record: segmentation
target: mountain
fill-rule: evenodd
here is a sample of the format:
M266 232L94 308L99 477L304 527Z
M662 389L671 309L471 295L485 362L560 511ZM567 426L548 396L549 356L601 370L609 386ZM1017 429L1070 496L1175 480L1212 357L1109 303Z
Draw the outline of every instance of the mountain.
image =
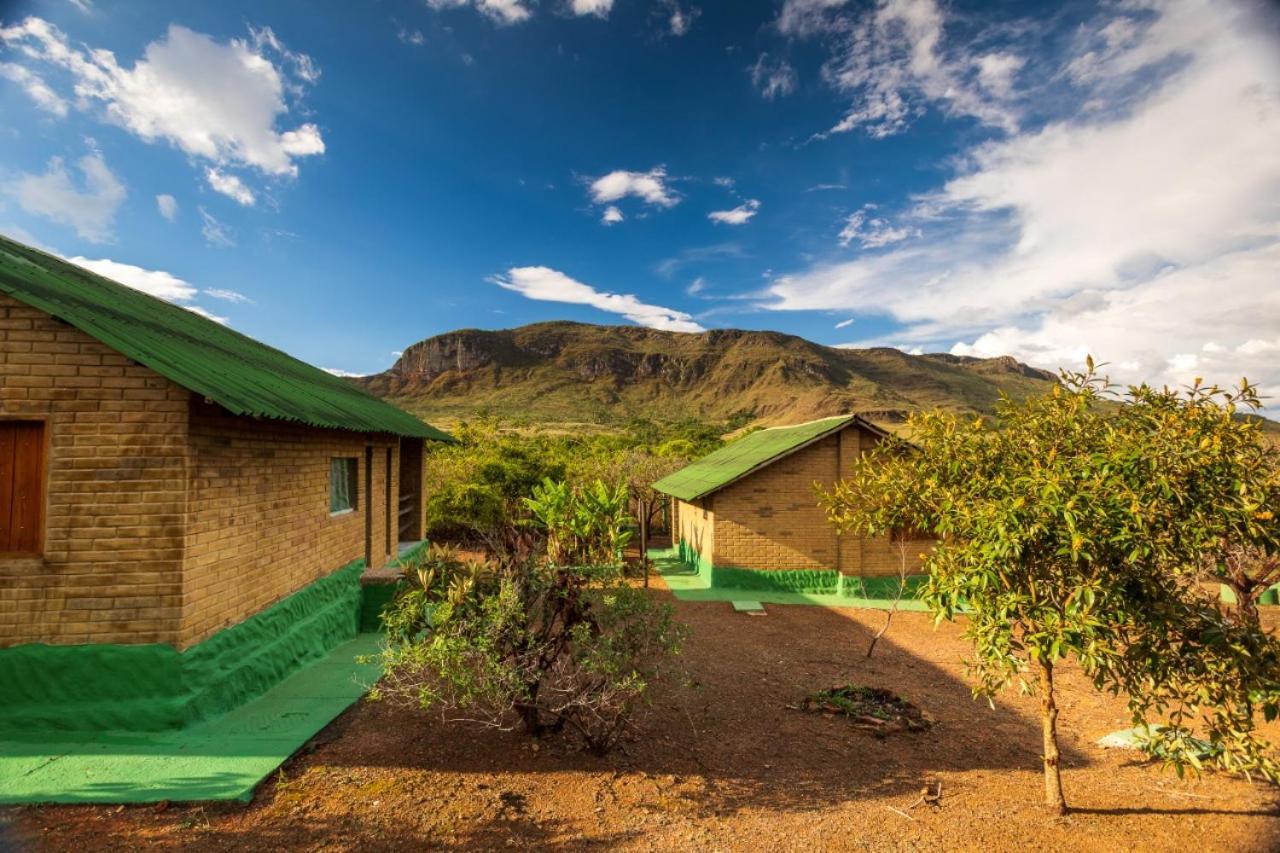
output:
M460 330L429 338L407 348L389 371L355 380L366 389L434 422L448 422L484 412L527 421L566 424L616 424L637 416L658 420L693 418L722 420L747 412L763 424L795 422L854 411L881 421L901 421L911 410L939 407L961 412L990 413L1001 390L1015 397L1044 391L1056 381L1054 374L1026 366L1009 357L979 359L943 354L910 355L891 348L849 349L826 347L798 337L769 331L716 330L695 334L667 332L632 326L602 326L569 322L545 322L507 330Z

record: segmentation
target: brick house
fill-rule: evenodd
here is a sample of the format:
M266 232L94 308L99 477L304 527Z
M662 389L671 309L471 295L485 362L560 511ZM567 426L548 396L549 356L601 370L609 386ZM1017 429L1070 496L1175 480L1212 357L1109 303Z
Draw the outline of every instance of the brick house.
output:
M360 602L360 573L393 561L404 543L421 539L426 515L421 492L425 444L450 437L336 377L202 317L5 238L0 238L0 684L0 724L48 723L90 728L118 720L142 700L170 703L156 726L180 725L260 689L355 632ZM169 674L130 692L106 679L145 683L142 668ZM94 674L95 694L70 683L86 673Z
M829 488L847 472L850 462L888 436L884 430L858 416L848 415L752 432L653 484L654 489L671 497L673 540L683 562L711 574L713 585L792 589L820 587L826 591L873 588L877 578L899 577L904 551L888 539L841 535L828 522L815 494L815 485ZM933 545L930 540L910 539L905 550L908 575L919 570L921 553Z

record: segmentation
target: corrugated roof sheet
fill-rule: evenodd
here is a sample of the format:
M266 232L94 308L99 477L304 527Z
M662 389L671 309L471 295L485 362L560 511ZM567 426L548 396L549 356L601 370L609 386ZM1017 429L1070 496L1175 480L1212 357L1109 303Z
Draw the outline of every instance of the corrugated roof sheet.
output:
M63 320L133 360L234 413L304 423L312 426L453 441L450 436L340 378L194 313L105 278L56 257L0 236L0 291Z
M754 471L814 441L857 421L878 433L883 432L855 415L843 415L796 425L770 428L751 433L730 443L686 467L663 478L652 485L654 489L682 500L689 501L704 497L740 479Z

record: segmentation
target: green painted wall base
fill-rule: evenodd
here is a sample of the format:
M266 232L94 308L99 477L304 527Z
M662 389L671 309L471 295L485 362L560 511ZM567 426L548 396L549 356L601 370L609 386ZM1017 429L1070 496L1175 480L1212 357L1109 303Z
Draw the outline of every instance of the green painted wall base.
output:
M333 719L357 701L380 676L379 665L359 662L361 657L377 655L382 636L363 634L334 648L325 658L305 665L265 693L219 717L179 729L153 732L122 731L88 732L33 730L0 733L0 804L33 803L136 803L170 801L249 800L256 786Z
M673 550L675 556L695 574L707 578L709 588L841 596L862 599L892 599L897 595L898 577L863 577L841 574L835 570L761 570L724 566L714 566L686 541L681 540ZM915 598L927 579L926 575L908 576L906 597Z
M241 622L182 652L167 644L20 645L0 650L0 732L27 729L89 731L119 730L154 731L179 728L217 716L261 694L306 663L323 658L336 646L357 636L361 603L362 560L352 563Z

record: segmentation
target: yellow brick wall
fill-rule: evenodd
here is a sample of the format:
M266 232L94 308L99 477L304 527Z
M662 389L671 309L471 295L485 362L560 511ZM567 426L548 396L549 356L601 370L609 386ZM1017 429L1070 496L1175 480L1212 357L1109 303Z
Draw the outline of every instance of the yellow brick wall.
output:
M383 565L397 549L394 513L389 548L387 518L388 450L393 513L399 495L399 441L396 437L317 429L267 420L233 416L58 320L0 294L0 417L44 421L47 440L44 551L40 558L0 558L0 647L21 643L170 643L183 648L243 619L365 554L365 506L371 505L372 565ZM332 455L358 459L358 505L355 512L332 518L329 513L329 466ZM365 483L365 447L373 446L372 489Z
M715 509L713 565L768 570L837 568L845 575L876 576L897 575L900 563L899 547L885 536L871 539L850 535L838 535L819 505L814 483L828 490L837 480L837 470L846 475L857 456L875 446L877 436L854 425L777 461L712 495ZM927 540L907 542L907 573L915 573L921 565L920 555L932 545Z
M217 407L196 401L191 411L192 476L180 645L185 647L237 622L365 554L364 519L367 505L371 503L372 568L382 566L397 549L394 515L390 550L387 546L387 451L391 451L390 479L393 511L398 499L399 462L397 437L308 428L275 421L230 416ZM337 456L358 459L356 511L332 517L329 512L330 458ZM366 446L373 445L372 490L366 488Z
M0 647L25 642L76 643L101 642L173 642L177 637L182 610L181 570L187 475L187 392L152 371L134 363L76 329L0 293L0 418L43 419L47 443L44 553L41 558L0 559Z
M815 482L830 486L835 478L837 436L831 436L771 464L714 494L716 517L714 565L766 569L822 569L835 567L837 536L819 507L814 488Z
M715 515L711 507L711 498L702 501L694 502L675 501L675 522L677 536L673 544L677 544L682 541L695 550L705 560L709 563L713 560L715 537Z

